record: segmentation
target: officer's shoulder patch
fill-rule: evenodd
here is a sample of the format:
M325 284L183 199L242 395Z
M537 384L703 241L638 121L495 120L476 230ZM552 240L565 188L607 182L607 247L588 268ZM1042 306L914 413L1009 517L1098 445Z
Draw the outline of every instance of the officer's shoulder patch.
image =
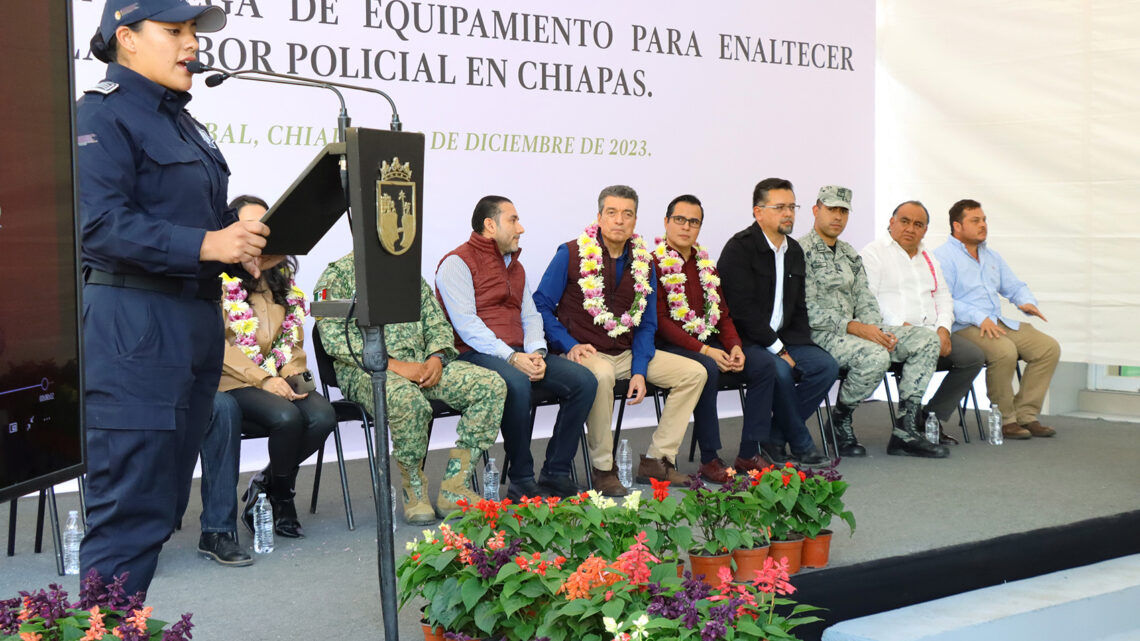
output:
M98 93L105 96L111 94L119 88L119 84L115 82L107 80L105 80L92 87L85 90L85 93Z

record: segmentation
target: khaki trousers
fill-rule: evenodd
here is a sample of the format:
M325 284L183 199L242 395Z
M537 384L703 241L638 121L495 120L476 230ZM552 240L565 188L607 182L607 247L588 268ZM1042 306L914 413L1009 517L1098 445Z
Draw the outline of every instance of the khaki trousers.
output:
M674 463L688 426L689 419L699 399L707 378L704 368L694 360L659 350L649 362L646 378L649 383L670 390L660 420L647 453L650 458L665 458ZM605 471L613 469L613 440L611 430L614 402L613 389L616 381L631 378L632 352L628 350L613 356L598 352L580 362L594 374L598 382L595 400L586 421L589 454L593 467Z
M1018 330L1014 330L999 321L999 326L1007 332L999 338L982 337L979 329L973 325L954 332L976 344L984 352L986 363L986 380L989 398L999 406L1005 424L1012 423L1014 418L1018 424L1025 425L1037 419L1060 356L1060 345L1055 339L1037 330L1029 322L1021 322ZM1012 386L1018 359L1027 361L1016 396Z

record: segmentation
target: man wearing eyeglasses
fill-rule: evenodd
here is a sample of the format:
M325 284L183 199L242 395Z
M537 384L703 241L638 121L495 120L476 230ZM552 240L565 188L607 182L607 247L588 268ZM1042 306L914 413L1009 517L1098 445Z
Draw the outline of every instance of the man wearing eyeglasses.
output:
M743 346L723 297L715 265L705 249L697 243L704 216L703 206L695 196L682 194L669 203L665 217L665 238L659 241L653 253L661 292L658 298L658 342L660 349L692 359L704 366L708 378L694 413L694 433L701 450L700 475L713 483L725 483L728 479L727 469L718 456L720 446L717 395L720 384L747 384L740 449L733 466L739 471L764 468L770 462L760 455L761 444L770 441L772 405L776 366L775 359L767 357L764 348L754 344ZM804 465L819 465L827 461L813 446L796 457Z
M639 483L648 483L650 478L683 486L689 479L676 469L676 456L706 379L705 369L691 360L655 349L654 339L657 328L657 281L651 253L652 247L634 233L637 218L638 194L625 184L604 188L599 195L597 218L580 236L558 247L535 293L535 304L541 314L549 347L593 372L598 382L596 395L586 422L594 489L606 496L625 496L629 490L620 482L613 459L614 446L611 433L615 381L629 379L628 403L637 405L646 397L646 382L671 390L646 455L641 456L636 476Z
M808 315L814 341L828 351L847 373L841 385L831 419L841 456L866 456L866 450L858 441L853 428L853 412L879 385L892 362L901 362L903 366L899 386L899 417L893 427L887 450L888 454L944 459L950 452L945 446L929 443L921 433L919 412L922 399L937 362L940 346L937 333L924 327L887 325L883 321L878 304L870 289L861 258L851 245L838 239L847 224L852 196L850 188L826 186L820 189L813 211L815 222L812 232L799 239L805 253Z
M935 330L941 343L936 371L947 371L941 385L920 414L934 413L941 423L951 417L984 364L984 356L980 349L965 338L950 333L954 318L954 301L938 260L923 244L929 221L929 213L920 201L907 201L897 206L891 215L887 235L868 244L861 253L870 289L877 299L884 322L891 325L913 325ZM959 443L952 437L941 431L940 443L946 445Z
M759 455L773 462L786 460L785 447L790 444L793 460L808 461L815 446L804 422L817 408L837 377L838 365L828 353L812 342L805 298L805 270L803 250L791 236L797 207L792 183L782 178L768 178L756 184L752 194L753 224L733 236L725 246L718 264L724 295L743 345L764 348L747 354L745 359L765 360L775 367L775 384L772 405L772 425L766 440L761 436ZM748 444L742 443L742 457L749 458L743 448Z

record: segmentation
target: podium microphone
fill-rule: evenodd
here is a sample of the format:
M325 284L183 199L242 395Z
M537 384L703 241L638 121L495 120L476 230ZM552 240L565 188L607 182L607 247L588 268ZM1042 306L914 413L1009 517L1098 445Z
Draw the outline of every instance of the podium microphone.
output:
M293 84L324 87L335 91L334 87L367 92L380 95L389 103L392 113L390 131L402 131L402 125L395 103L387 93L374 88L328 81L324 80L257 70L240 70L228 72L214 68L195 60L186 63L187 70L195 74L210 71L218 72L206 78L205 83L208 87L216 87L230 77L241 77L252 80L248 75L265 76L257 79L266 82L275 82L267 78L276 78L280 84Z

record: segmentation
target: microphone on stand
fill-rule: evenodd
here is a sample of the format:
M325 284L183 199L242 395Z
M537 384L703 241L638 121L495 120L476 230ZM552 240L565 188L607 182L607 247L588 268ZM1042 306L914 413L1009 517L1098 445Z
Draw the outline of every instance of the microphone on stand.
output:
M351 125L351 120L348 115L345 101L341 92L330 84L319 80L296 76L291 76L255 70L246 70L231 72L225 72L206 65L196 60L185 63L188 71L193 74L197 74L209 71L219 72L205 78L206 87L216 87L230 77L238 77L245 80L251 80L269 83L323 88L332 91L338 98L340 105L340 112L338 116L338 138L340 142L346 142L346 129Z
M373 88L304 77L257 70L240 70L228 72L214 68L195 60L186 63L186 68L192 73L202 73L208 71L218 72L206 78L205 84L209 87L215 87L231 77L242 77L253 75L282 79L290 82L282 84L304 84L329 88L338 87L377 94L383 97L389 104L392 111L390 130L395 131L402 131L402 123L399 117L397 108L392 98L386 92ZM268 82L273 82L269 80L262 80Z

